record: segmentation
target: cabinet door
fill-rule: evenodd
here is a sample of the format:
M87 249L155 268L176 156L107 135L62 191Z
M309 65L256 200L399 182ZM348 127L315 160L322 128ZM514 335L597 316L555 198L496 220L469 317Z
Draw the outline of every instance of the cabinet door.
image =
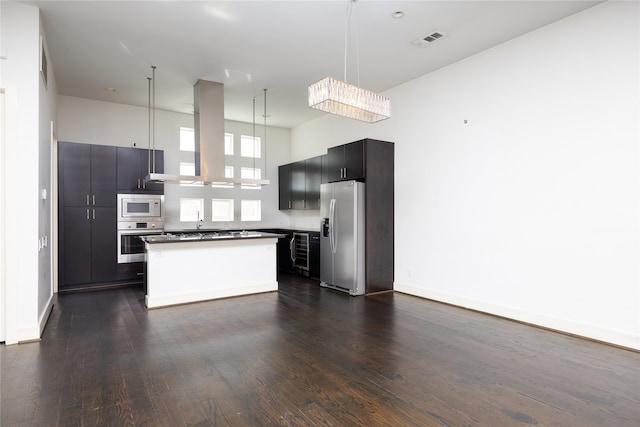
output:
M319 280L320 274L320 233L313 232L309 234L310 239L309 254L309 275L314 278L318 278Z
M116 208L107 208L97 207L91 209L90 215L91 219L91 282L107 282L117 280L117 215Z
M62 280L61 286L87 283L91 283L91 222L90 217L91 211L91 207L66 207L62 210L64 217L64 224L61 232L63 237L62 242L61 266Z
M91 206L110 207L115 207L117 203L116 174L117 168L116 157L116 147L93 145L91 146Z
M318 156L305 160L305 209L320 209L320 187L322 176L322 157Z
M343 175L343 180L360 180L365 178L364 151L365 149L363 140L344 145L344 162L343 166L344 170Z
M324 154L326 155L321 156L321 169L322 167L321 176L321 184L328 183L330 182L328 172L329 174L329 166L328 155Z
M286 210L291 209L291 164L279 166L278 171L279 199L279 210Z
M65 286L113 281L117 279L117 249L116 208L90 207L67 207L63 209L64 219L62 255L62 278L61 287Z
M281 234L285 234L286 237L278 239L277 249L278 269L285 271L292 271L293 267L291 256L290 247L290 243L294 233L284 230L280 230L279 233Z
M292 209L299 209L297 210L305 209L305 187L306 183L305 178L305 164L304 160L299 162L296 162L291 165L291 201Z
M344 162L344 146L340 146L336 147L332 147L327 150L327 172L328 182L334 182L342 180L342 170Z
M61 176L60 189L62 206L88 206L90 202L91 184L91 146L86 144L60 142L59 147L59 175Z
M120 192L135 192L142 189L142 183L140 179L141 157L137 149L125 147L117 147L117 190Z

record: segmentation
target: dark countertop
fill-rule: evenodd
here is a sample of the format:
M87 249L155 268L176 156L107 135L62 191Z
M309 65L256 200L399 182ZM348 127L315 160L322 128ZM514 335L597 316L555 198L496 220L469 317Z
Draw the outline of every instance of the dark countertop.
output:
M183 242L202 241L225 240L254 239L275 238L285 237L281 234L253 231L222 231L216 230L212 231L204 230L197 232L168 232L161 235L153 235L140 237L143 241L150 244L163 243L174 243Z
M253 232L267 232L279 234L281 232L301 232L318 233L321 231L317 229L309 229L286 226L280 227L271 227L251 228L242 230L232 229L223 229L205 228L197 229L193 228L187 229L165 229L164 233L179 234L204 233L210 233L217 232L222 233L246 231Z

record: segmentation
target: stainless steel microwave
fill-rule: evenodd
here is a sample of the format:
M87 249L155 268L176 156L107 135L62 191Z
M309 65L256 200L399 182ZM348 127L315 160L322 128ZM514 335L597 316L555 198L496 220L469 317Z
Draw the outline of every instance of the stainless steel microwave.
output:
M163 221L164 209L163 203L164 199L164 195L140 194L118 194L117 198L118 208L118 221Z

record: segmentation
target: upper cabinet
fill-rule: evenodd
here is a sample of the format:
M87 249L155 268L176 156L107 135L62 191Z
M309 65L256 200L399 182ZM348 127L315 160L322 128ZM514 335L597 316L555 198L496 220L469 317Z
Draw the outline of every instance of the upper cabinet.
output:
M150 159L150 153L153 153L155 157L155 173L164 173L164 160L163 151L159 150L152 150L124 147L117 147L117 161L118 165L117 174L117 188L119 192L142 193L151 193L164 194L164 186L160 183L146 183L144 179L150 170L149 161L154 162L153 158Z
M292 208L291 181L291 176L292 164L286 164L278 167L278 173L279 197L279 210L287 210Z
M365 180L365 140L361 140L336 147L329 148L327 152L327 169L328 182L332 182L350 180Z
M286 210L290 209L299 210L304 210L319 209L320 205L320 185L322 181L322 176L323 164L322 160L324 156L318 156L310 159L279 166L279 210Z
M110 207L115 207L117 202L116 181L116 147L63 142L59 142L59 149L61 186L64 190L60 194L63 207L85 207L89 206Z
M291 209L301 210L305 209L305 190L305 161L300 161L291 164Z
M325 156L319 156L304 160L305 166L305 209L320 209L320 187L322 180L322 158Z

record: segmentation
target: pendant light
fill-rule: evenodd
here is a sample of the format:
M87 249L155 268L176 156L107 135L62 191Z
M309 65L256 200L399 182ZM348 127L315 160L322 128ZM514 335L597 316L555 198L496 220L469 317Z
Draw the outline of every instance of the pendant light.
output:
M333 114L366 122L373 123L390 118L390 99L371 91L347 83L347 62L353 4L358 0L348 0L347 17L345 28L344 80L340 81L329 76L308 86L308 97L309 107ZM356 39L356 60L358 71L358 85L359 83L359 70L358 45Z

